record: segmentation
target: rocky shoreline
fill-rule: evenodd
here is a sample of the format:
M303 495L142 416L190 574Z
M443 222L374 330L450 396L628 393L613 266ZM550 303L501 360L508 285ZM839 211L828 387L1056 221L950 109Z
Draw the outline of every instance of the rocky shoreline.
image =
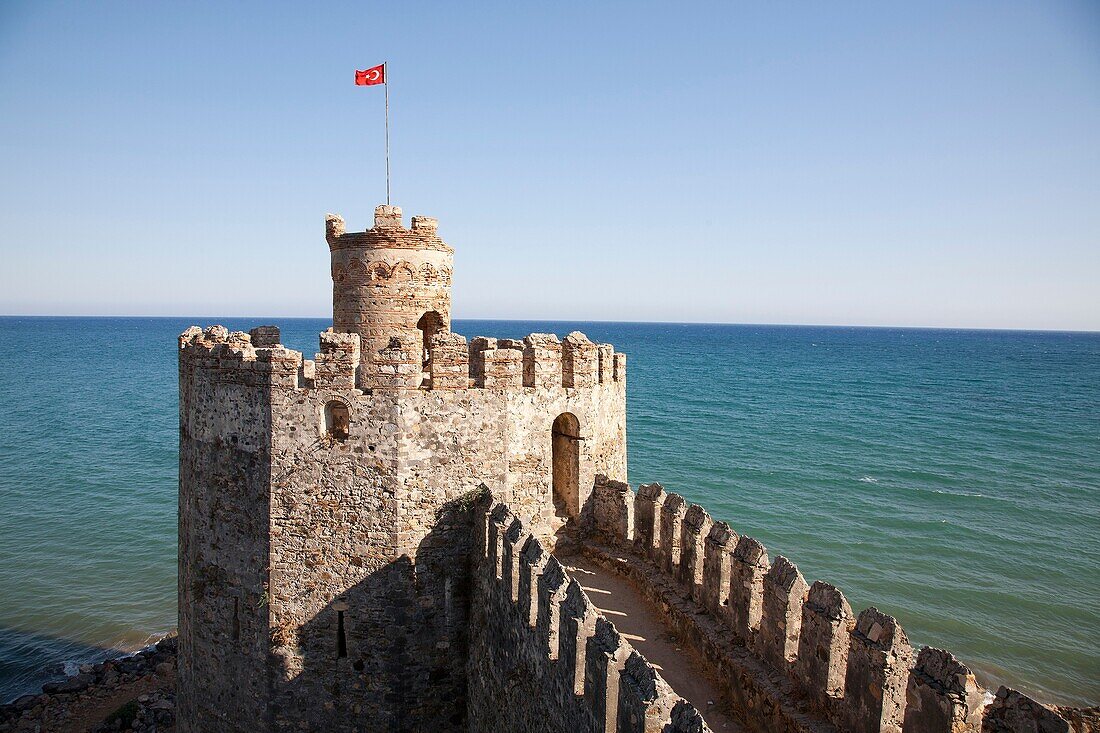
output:
M40 694L28 694L0 707L0 733L94 733L131 731L135 733L171 733L175 724L175 687L178 638L173 634L132 655L80 666L79 673L60 681L46 682Z

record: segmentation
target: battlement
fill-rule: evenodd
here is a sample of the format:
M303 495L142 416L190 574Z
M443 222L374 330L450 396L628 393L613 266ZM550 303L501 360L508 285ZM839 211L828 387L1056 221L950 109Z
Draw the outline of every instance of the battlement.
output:
M298 389L463 390L588 389L625 384L627 355L615 352L611 344L594 344L581 332L572 332L561 342L555 335L536 333L519 340L476 337L467 342L463 336L445 330L434 335L429 342L425 369L418 340L407 332L390 336L384 347L371 354L364 353L359 334L334 332L331 328L319 334L319 351L312 360L303 359L302 353L281 346L279 328L264 325L248 332L229 332L225 327L216 325L203 329L192 325L179 336L181 363L218 372L225 378L241 378L249 374L271 375L267 384Z
M412 216L410 228L404 227L401 208L397 206L379 205L375 210L373 226L362 232L348 232L344 218L337 214L327 214L325 219L326 239L331 250L341 250L351 248L376 249L425 249L453 253L453 249L438 237L438 219L425 216Z
M783 733L947 733L1069 730L1064 714L1004 688L989 706L970 669L946 651L926 647L915 653L898 620L872 607L855 614L840 589L819 580L809 584L794 563L682 497L654 483L632 490L626 479L626 356L581 334L532 333L521 339L461 336L450 329L453 250L440 238L436 219L415 215L406 228L400 207L381 205L367 231L349 232L343 218L331 213L325 220L333 289L333 326L321 333L313 359L285 347L275 325L231 332L222 326L190 327L179 336L180 433L178 726L180 733L399 730L599 731L603 733L701 733L708 730L699 710L680 698L613 622L593 604L583 587L548 550L575 551L630 580L689 655L690 672L720 680L721 703L747 729Z
M656 484L642 485L635 494L627 485L598 476L592 500L594 536L607 543L584 542L585 555L630 578L641 591L670 613L670 621L683 637L693 639L713 674L730 681L732 698L741 700L750 723L769 730L916 733L958 733L988 731L1070 730L1068 719L1016 691L1000 689L993 706L985 704L993 696L979 686L972 671L949 652L927 646L915 652L897 619L871 606L855 615L841 590L821 580L808 584L793 562L780 555L769 563L767 548L754 538L739 535L727 523L713 521L703 508ZM785 681L779 686L771 674Z
M662 731L666 733L703 733L709 730L696 709L676 694L657 671L592 603L578 581L547 551L529 527L505 505L490 498L477 509L474 567L476 594L480 623L472 643L470 688L469 729L480 730L642 731Z
M302 365L301 352L287 349L280 344L278 328L268 326L260 327L247 333L238 331L232 332L219 324L203 329L192 325L179 336L180 368L201 369L218 375L222 380L235 381L248 384L293 387L297 386Z

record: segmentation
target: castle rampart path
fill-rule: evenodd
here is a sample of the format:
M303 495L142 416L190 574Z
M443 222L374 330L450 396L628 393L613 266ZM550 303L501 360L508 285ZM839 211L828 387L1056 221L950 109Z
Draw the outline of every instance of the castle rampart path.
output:
M739 733L744 730L727 712L725 697L718 684L698 671L702 666L701 661L691 648L683 643L663 621L664 614L623 578L579 554L559 558L572 576L577 579L597 609L611 620L619 631L654 667L670 685L674 692L690 702L714 732Z
M611 575L644 599L640 605L659 609L661 622L689 652L682 654L696 679L711 678L723 692L722 709L747 731L794 733L1075 733L1100 731L1099 709L1044 706L1019 692L1002 686L994 696L982 689L971 670L948 651L927 647L913 649L898 620L871 607L855 613L839 589L823 581L807 582L792 561L779 555L769 560L767 549L754 538L739 535L731 526L657 484L641 485L636 492L628 485L599 475L576 536L560 547L584 558L570 561L589 582ZM672 663L657 663L671 686L703 712L711 708L686 687L677 687ZM613 621L626 630L631 614Z

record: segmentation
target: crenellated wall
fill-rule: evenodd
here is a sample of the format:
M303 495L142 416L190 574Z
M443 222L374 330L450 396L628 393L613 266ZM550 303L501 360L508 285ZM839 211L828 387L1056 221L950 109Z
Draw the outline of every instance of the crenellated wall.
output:
M462 729L466 706L466 658L470 579L466 557L471 535L462 499L484 484L548 539L569 517L556 513L552 492L553 424L564 413L576 419L575 507L587 503L597 474L626 477L624 361L612 348L596 346L580 333L569 334L566 347L554 335L536 334L518 342L436 333L430 341L429 372L422 373L417 340L407 334L394 335L372 359L365 359L359 334L324 331L313 360L281 346L274 326L232 333L218 326L188 329L180 338L180 610L182 687L181 730L359 730L366 715L381 729Z
M683 733L707 731L702 718L621 635L550 552L577 551L630 579L704 664L697 672L722 681L729 705L748 730L784 733L1038 733L1100 730L1093 711L1051 709L1003 687L988 706L972 672L946 650L912 648L897 620L870 607L855 615L840 590L820 580L809 584L791 560L770 556L761 543L655 483L632 490L626 482L626 356L581 334L531 334L521 340L462 336L449 332L453 250L439 237L435 219L415 216L406 229L398 207L384 205L366 232L347 232L343 219L330 214L325 225L332 266L334 327L322 333L314 359L283 347L273 325L232 333L220 326L188 328L179 338L180 430L178 731L185 732L410 731Z
M625 358L575 332L563 340L541 333L519 340L463 337L444 331L430 339L430 371L421 373L415 340L396 336L368 363L358 335L325 331L313 360L280 346L278 329L263 326L245 334L216 327L188 329L180 338L180 690L180 731L359 730L367 717L373 729L666 731L703 730L701 719L620 636L549 551L553 533L567 518L553 512L551 426L563 412L578 418L578 529L589 534L578 546L587 556L632 579L641 592L666 612L669 625L704 658L708 673L725 681L729 699L749 730L938 733L1096 730L1088 714L1045 707L1013 690L1001 689L989 707L971 671L946 650L913 649L897 620L870 607L855 615L840 589L819 580L809 584L787 557L770 558L765 546L655 483L638 488L606 476L625 476ZM497 501L471 515L470 499L484 484ZM333 406L347 411L347 436L331 434Z
M597 610L579 584L546 549L528 526L505 505L487 498L475 510L478 540L474 542L471 639L469 656L468 729L479 733L560 733L564 731L585 731L595 733L702 733L709 730L691 705L677 696L652 666L616 630L613 623Z
M739 535L724 522L714 522L704 510L656 484L642 485L635 494L627 485L599 478L592 501L599 509L588 540L582 543L584 555L629 578L642 593L668 613L668 622L701 653L712 675L723 680L747 728L758 731L850 731L854 733L931 733L1075 731L1097 730L1089 715L1045 707L1016 691L1002 688L987 708L988 693L979 686L971 670L947 651L927 647L915 652L898 620L871 607L855 615L840 589L821 581L808 584L792 561L780 555L770 562L766 548L754 538ZM1087 721L1070 727L1070 718Z

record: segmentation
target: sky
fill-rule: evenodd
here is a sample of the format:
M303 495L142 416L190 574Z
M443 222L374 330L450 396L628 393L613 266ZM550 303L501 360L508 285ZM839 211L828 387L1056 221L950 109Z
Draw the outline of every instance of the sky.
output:
M331 317L331 287L323 218L328 211L344 215L350 231L370 227L374 205L385 201L384 89L354 86L354 70L388 61L393 201L406 213L438 216L441 235L456 249L453 317L1100 330L1100 2L596 3L22 2L3 0L0 14L0 314Z

